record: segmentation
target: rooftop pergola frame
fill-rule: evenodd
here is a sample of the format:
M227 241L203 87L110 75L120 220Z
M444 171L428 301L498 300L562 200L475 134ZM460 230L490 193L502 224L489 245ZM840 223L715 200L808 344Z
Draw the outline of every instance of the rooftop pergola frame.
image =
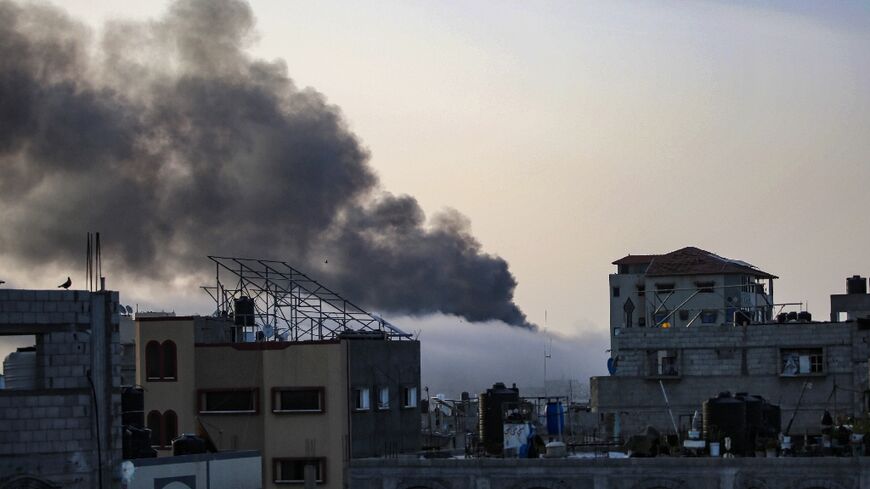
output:
M214 314L218 317L230 317L234 312L236 299L247 297L253 300L254 310L254 325L237 326L242 332L262 341L319 341L336 339L343 334L381 334L390 339L406 339L412 336L382 318L370 313L314 280L285 262L272 260L231 257L207 256L215 265L215 285L202 287L215 302L216 308ZM245 334L237 335L237 341L245 341Z

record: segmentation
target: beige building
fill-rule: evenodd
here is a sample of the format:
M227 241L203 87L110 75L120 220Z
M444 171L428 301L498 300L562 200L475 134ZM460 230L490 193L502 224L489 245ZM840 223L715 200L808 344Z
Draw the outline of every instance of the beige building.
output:
M145 414L152 438L161 455L171 453L171 440L178 434L206 431L218 450L260 450L263 463L263 487L278 487L302 483L305 464L314 464L318 486L343 488L345 468L349 459L417 451L419 447L420 350L418 341L389 339L386 334L353 332L322 341L279 341L233 342L233 323L211 317L148 317L135 320L137 382L145 388Z

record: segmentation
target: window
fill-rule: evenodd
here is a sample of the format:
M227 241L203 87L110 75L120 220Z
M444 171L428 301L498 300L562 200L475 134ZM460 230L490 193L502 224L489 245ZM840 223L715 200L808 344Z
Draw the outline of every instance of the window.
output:
M199 412L202 414L254 414L258 412L258 407L257 389L247 388L241 389L209 390L199 391Z
M326 466L326 462L324 458L279 458L274 459L273 472L273 481L276 483L301 484L305 483L305 468L308 464L313 467L313 476L316 483L321 484L325 483Z
M402 399L404 408L412 408L417 406L417 387L414 386L402 387Z
M620 287L613 287L612 289L612 293L614 298L620 297Z
M687 310L680 310L678 311L679 319L682 321L687 321L689 318L689 311Z
M647 354L649 376L654 377L675 377L679 376L678 361L678 354L677 350L649 350Z
M781 350L781 376L792 376L824 374L824 353L822 348L804 348L802 349L785 349Z
M698 293L714 293L715 281L704 281L702 282L695 282L695 284L698 288Z
M389 387L383 386L378 389L378 406L377 406L379 410L384 410L389 409Z
M151 446L159 448L170 448L173 440L178 437L178 421L176 413L171 410L166 411L161 415L159 411L154 410L149 413L147 419L147 426L151 431Z
M272 411L276 413L319 413L324 412L324 388L320 387L277 387L273 388Z
M360 411L369 410L370 408L370 392L369 388L353 388L353 394L354 410Z
M175 343L170 340L166 340L162 344L152 340L146 346L145 358L146 362L146 373L147 381L175 381L177 373L177 351Z
M670 319L670 315L669 311L663 309L658 312L654 314L654 322L657 327L666 328L670 328L671 324L669 320Z
M670 294L674 292L674 283L656 283L655 285L656 289L656 293L662 295L666 295Z
M706 310L701 312L700 318L702 324L715 324L717 321L718 312L714 311Z
M637 295L641 297L645 296L645 286L643 285L638 285L637 288Z

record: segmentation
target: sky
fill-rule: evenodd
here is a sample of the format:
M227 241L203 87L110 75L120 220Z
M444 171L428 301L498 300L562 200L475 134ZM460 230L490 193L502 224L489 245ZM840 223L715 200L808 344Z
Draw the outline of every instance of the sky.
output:
M612 261L630 253L662 253L693 245L727 257L745 260L780 277L775 286L777 302L804 302L817 319L828 316L828 294L844 292L846 276L870 273L865 244L870 240L863 202L870 170L870 7L860 2L583 1L579 2L426 2L418 1L310 2L250 1L257 24L248 48L253 57L286 61L287 72L298 87L311 87L340 109L349 127L371 154L370 163L389 192L414 196L428 216L452 208L465 215L484 252L503 257L516 279L515 302L540 328L595 350L601 370L584 366L577 378L604 372L608 300L607 275L615 270ZM68 0L61 7L93 28L97 38L104 21L121 18L141 20L161 15L169 2L104 2ZM146 308L179 310L204 307L197 290L188 296L150 290L128 298ZM403 317L405 329L426 329L439 322L455 327L459 319L436 315L430 318Z

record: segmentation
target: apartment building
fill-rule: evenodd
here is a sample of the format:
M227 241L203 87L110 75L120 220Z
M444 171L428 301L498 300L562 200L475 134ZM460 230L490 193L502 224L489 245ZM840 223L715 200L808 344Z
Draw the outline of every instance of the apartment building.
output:
M832 295L832 314L845 321L815 322L807 311L780 312L785 305L774 303L773 284L774 276L740 260L733 260L696 248L686 248L662 255L630 255L614 262L618 272L610 276L611 318L611 341L610 376L591 378L591 405L606 431L615 436L634 432L649 424L665 432L674 431L664 398L666 394L680 429L688 428L692 415L704 401L722 391L747 392L764 397L782 408L783 429L793 416L792 434L816 433L824 410L840 415L859 416L868 413L868 358L870 354L870 325L861 311L870 310L866 289L852 284L845 295Z
M377 331L345 331L322 340L290 341L274 338L269 341L244 341L245 335L239 333L238 322L223 318L194 316L182 317L141 317L135 321L137 382L145 388L146 423L152 431L152 442L162 455L170 453L171 440L180 433L206 433L219 450L260 450L263 463L263 488L303 483L306 465L312 465L317 484L326 488L343 488L345 469L349 459L390 455L419 450L420 344L415 339L396 339Z

